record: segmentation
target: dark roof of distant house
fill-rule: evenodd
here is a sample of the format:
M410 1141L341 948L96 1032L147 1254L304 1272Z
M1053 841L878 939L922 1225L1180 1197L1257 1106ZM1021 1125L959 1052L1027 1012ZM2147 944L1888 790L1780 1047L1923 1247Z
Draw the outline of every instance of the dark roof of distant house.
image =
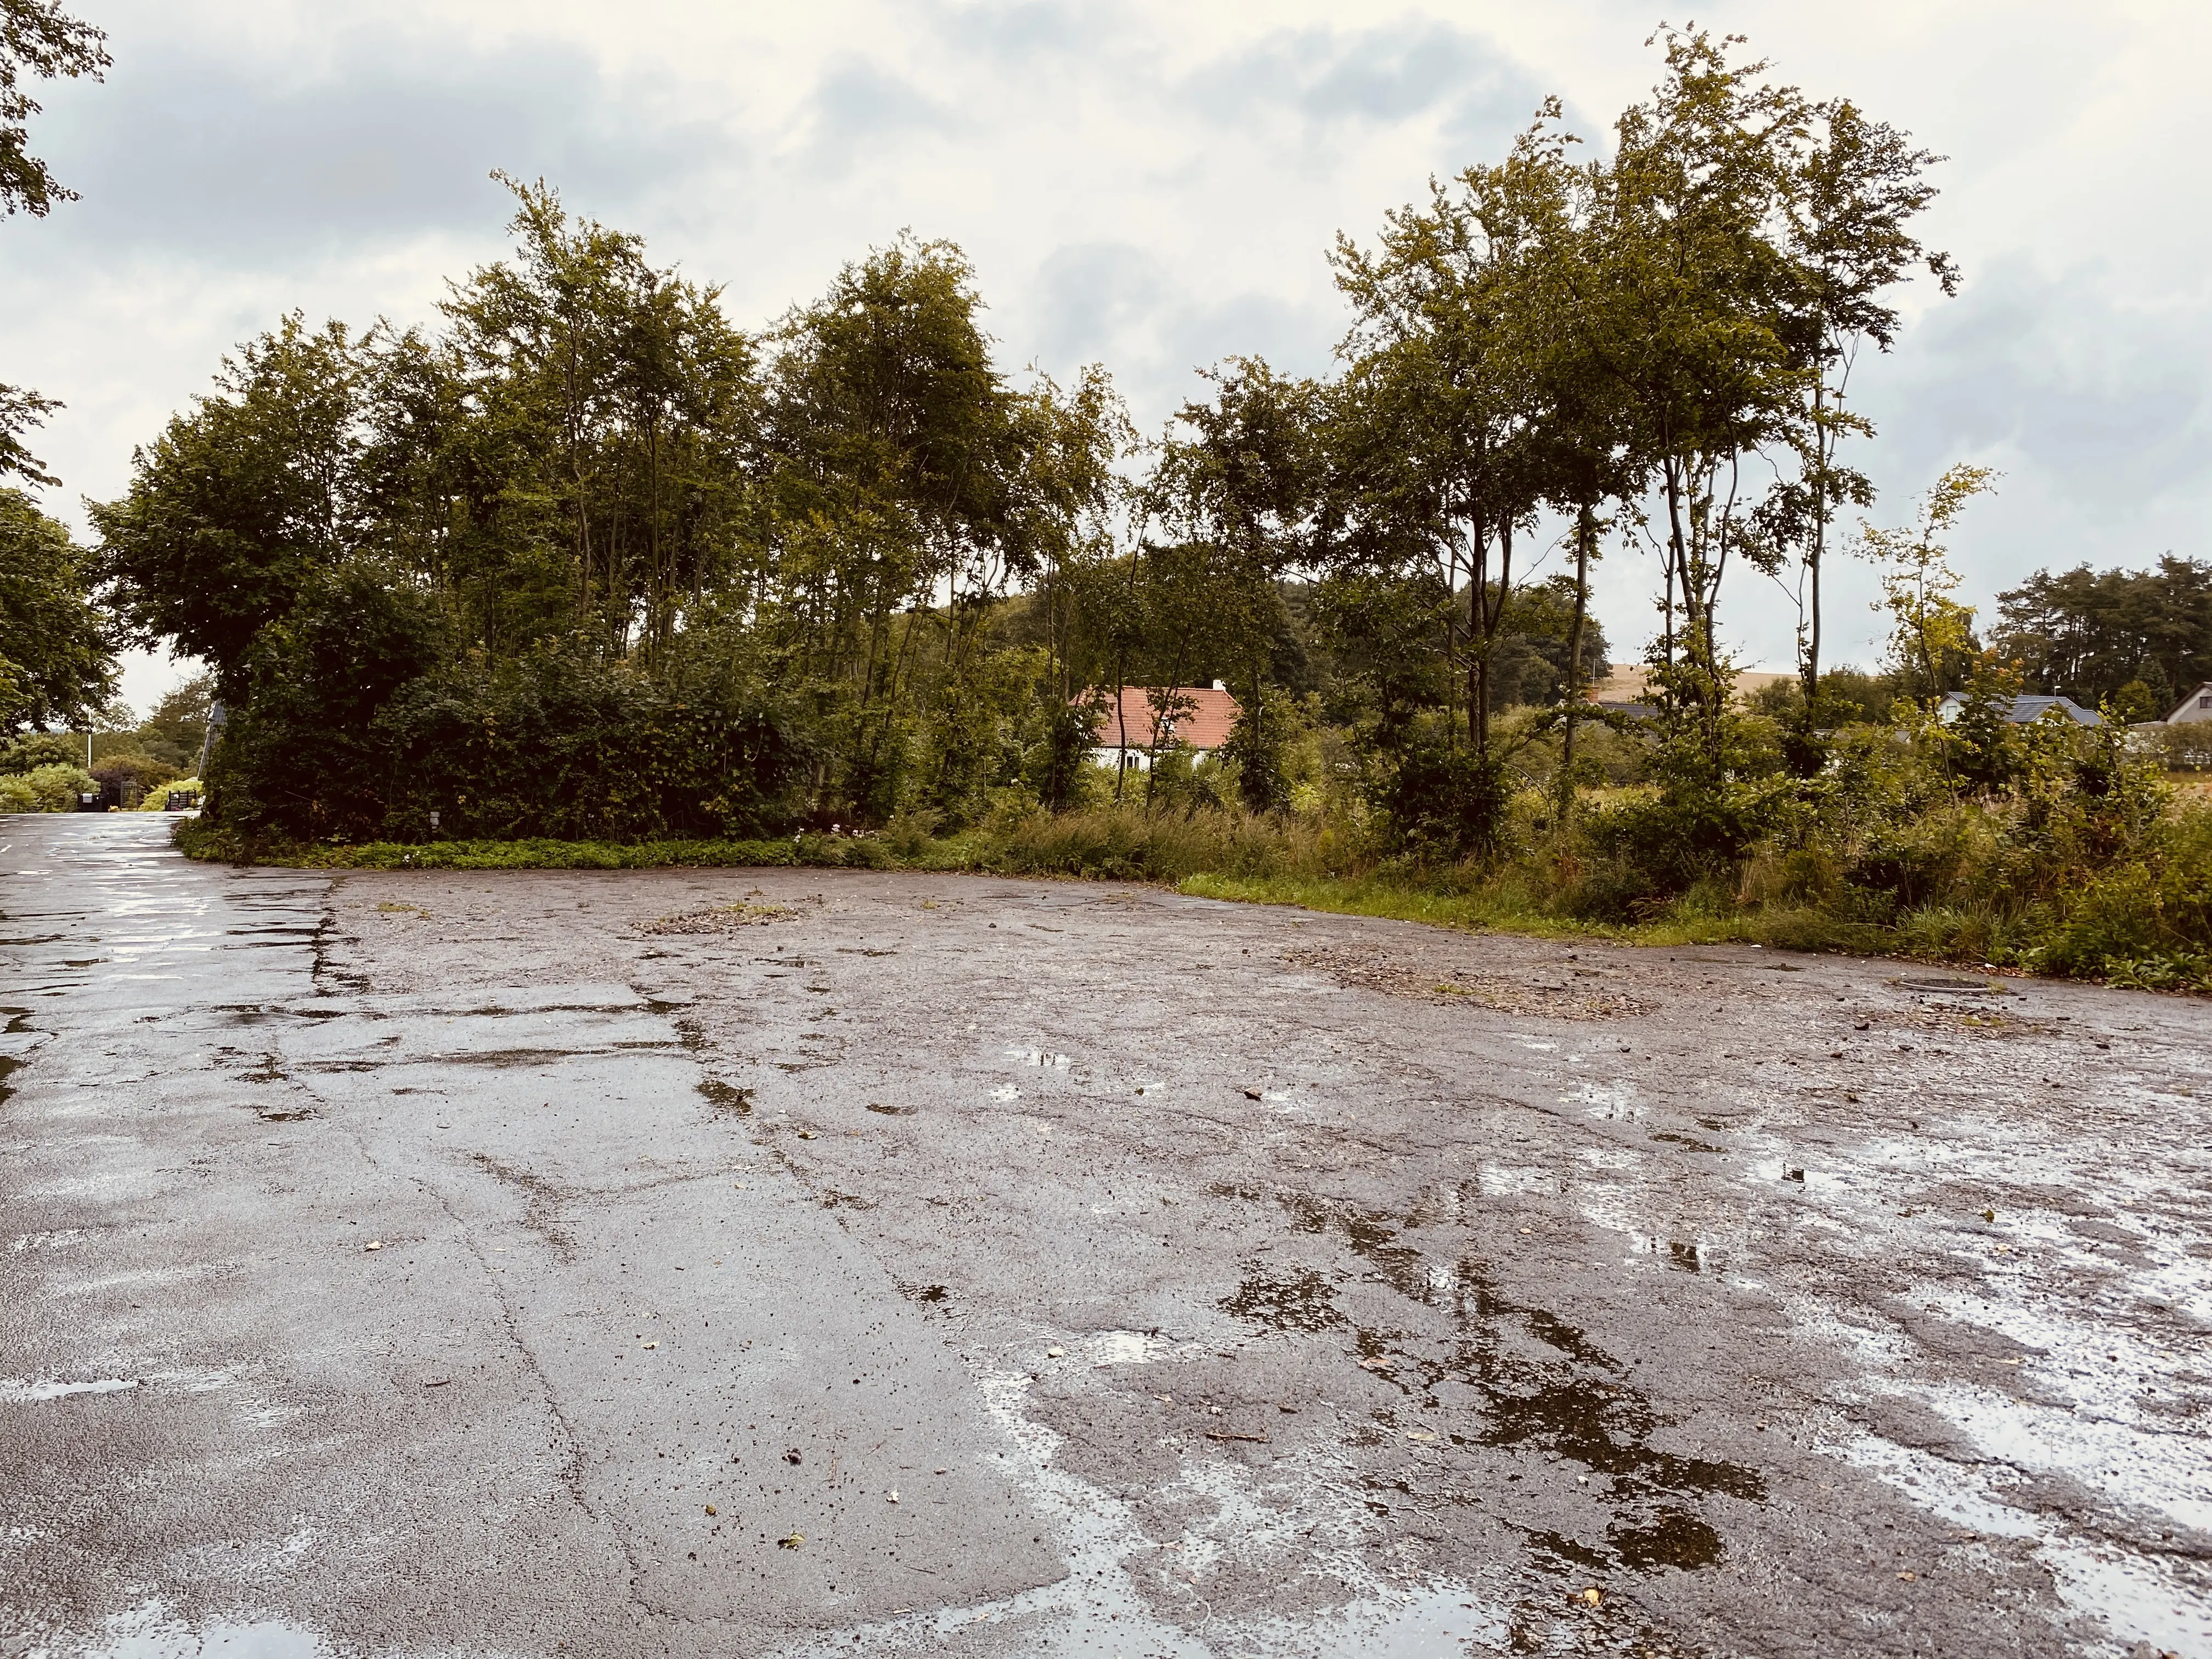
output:
M2084 708L2066 696L2021 694L2014 696L2006 719L2009 723L2027 724L2056 708L2075 723L2087 727L2102 725L2102 717L2097 711ZM1945 696L1944 704L1948 708L1963 708L1966 699L1956 691Z
M1172 693L1186 711L1159 739L1164 744L1172 738L1194 750L1213 750L1222 747L1242 708L1231 693L1206 687L1176 687ZM1117 709L1113 692L1103 689L1096 694L1103 699L1106 709L1096 744L1102 749L1148 749L1153 742L1154 711L1146 688L1127 687L1121 691Z

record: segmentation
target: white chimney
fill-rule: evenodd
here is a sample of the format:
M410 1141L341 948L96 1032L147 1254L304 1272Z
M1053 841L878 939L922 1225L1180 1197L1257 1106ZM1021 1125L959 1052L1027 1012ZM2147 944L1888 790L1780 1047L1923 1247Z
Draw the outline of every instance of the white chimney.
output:
M1225 692L1229 690L1224 681L1218 678L1212 681L1212 689L1218 692Z

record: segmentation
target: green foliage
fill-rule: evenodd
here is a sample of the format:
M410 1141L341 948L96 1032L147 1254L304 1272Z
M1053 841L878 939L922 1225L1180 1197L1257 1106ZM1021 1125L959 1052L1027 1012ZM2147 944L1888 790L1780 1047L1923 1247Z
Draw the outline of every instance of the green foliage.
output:
M200 763L213 694L212 677L204 673L194 675L164 695L131 735L138 750L177 768L192 769Z
M1255 812L1279 812L1290 809L1296 778L1294 752L1306 732L1306 720L1297 701L1285 692L1262 684L1258 696L1245 700L1221 752L1223 761L1235 769L1237 791L1244 806Z
M1883 949L2182 986L2204 975L2206 831L2167 799L2155 763L2123 725L2195 672L2203 573L2169 560L2154 577L2039 577L2007 599L2002 652L1980 651L1944 543L1989 472L1952 468L1906 529L1867 531L1894 635L1887 672L1821 668L1821 574L1835 514L1873 491L1839 457L1872 427L1844 398L1858 348L1894 343L1894 287L1917 266L1948 292L1956 273L1912 234L1934 159L1844 100L1810 100L1718 36L1662 30L1662 76L1592 155L1547 105L1499 162L1463 169L1334 258L1352 318L1335 372L1310 380L1232 356L1146 447L1097 368L1069 385L1002 374L969 260L951 244L902 234L757 334L732 325L715 291L651 264L638 238L570 216L545 185L515 185L514 253L455 284L433 329L312 330L295 314L227 361L213 390L138 454L126 493L96 507L100 566L131 638L174 644L210 669L125 737L136 778L197 763L212 696L226 703L206 816L179 833L197 854L386 867L595 867L769 862L1135 878L1474 923ZM1624 555L1651 561L1650 720L1582 701L1607 647L1589 613L1592 564ZM1802 621L1798 677L1741 707L1722 623L1729 574L1747 566L1794 593ZM2033 674L2110 695L2111 726L2011 725L2015 654ZM1220 755L1197 757L1165 731L1178 699L1217 681L1243 709ZM1127 691L1156 711L1141 772L1092 765L1103 707ZM17 744L21 777L68 757Z
M303 823L314 839L429 838L429 813L439 812L439 835L465 838L511 836L617 841L754 835L788 821L787 792L805 758L744 661L695 645L665 673L651 677L583 652L551 647L512 663L439 665L406 630L423 618L388 615L381 646L361 631L333 643L364 643L362 659L388 672L392 684L363 688L373 708L342 749L328 749L292 783L285 760L307 741L326 742L335 713L325 698L258 697L217 749L221 818L246 838L297 838ZM344 684L343 672L331 672L320 684ZM293 689L305 683L289 675L278 683Z
M1927 702L1959 689L1974 670L1973 611L1951 598L1960 580L1949 563L1944 538L1973 496L1992 489L1997 474L1987 468L1959 464L1949 468L1922 500L1917 522L1911 527L1891 529L1862 526L1861 552L1877 566L1884 595L1880 607L1887 610L1892 622L1892 665L1905 694Z
M43 766L79 764L85 751L82 738L64 733L33 732L20 734L0 744L0 774L22 774Z
M1506 848L1506 810L1512 793L1506 763L1498 752L1473 750L1439 740L1434 732L1415 735L1376 775L1370 790L1370 801L1382 817L1389 845L1415 858L1454 862L1464 859L1494 860Z
M41 109L22 84L23 76L100 79L110 62L102 30L64 14L57 0L0 0L0 215L11 216L20 211L43 218L55 202L77 199L75 193L56 180L43 161L27 153L26 122Z
M73 544L65 528L40 512L27 495L13 489L0 489L0 734L77 722L106 701L112 688L112 659L106 619L90 595L94 577L89 558Z
M2001 593L1992 643L2002 656L2019 664L2028 688L2046 695L2064 695L2089 708L2113 697L2130 720L2163 720L2180 698L2212 677L2212 562L2166 556L2152 570L2093 572L2086 564L2067 572L2037 572L2018 587Z
M2212 770L2212 721L2194 721L2155 727L2133 734L2132 740L2138 744L2145 758L2170 770L2179 772L2200 772Z
M99 755L90 774L103 786L113 784L122 790L126 805L138 803L149 793L155 793L182 775L182 768L141 752L128 750Z
M167 811L167 798L171 793L189 793L194 796L203 796L204 793L204 781L197 776L184 776L167 779L157 787L148 789L139 803L138 810L143 811Z
M1098 769L1089 758L1099 736L1104 706L1098 695L1054 704L1044 715L1042 735L1029 756L1025 778L1041 804L1049 811L1060 812L1079 805Z
M2133 858L2115 861L2088 874L2086 885L2074 895L2047 938L2023 953L2028 964L2043 971L2104 979L2116 984L2145 988L2212 990L2212 811L2199 805L2158 820Z
M99 782L80 766L68 763L50 763L0 775L0 812L65 812L77 810L79 794L97 789Z
M219 684L228 684L264 627L287 616L315 575L340 563L356 539L362 509L355 487L362 440L358 423L362 347L336 323L313 335L297 313L223 363L216 390L134 457L131 483L125 497L89 509L101 537L100 574L113 584L116 605L132 642L149 647L164 641L214 665Z

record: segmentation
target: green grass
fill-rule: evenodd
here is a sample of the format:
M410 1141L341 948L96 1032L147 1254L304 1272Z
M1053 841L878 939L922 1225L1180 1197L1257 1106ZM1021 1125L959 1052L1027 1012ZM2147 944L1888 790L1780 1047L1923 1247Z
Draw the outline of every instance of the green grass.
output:
M1527 903L1505 884L1469 891L1442 890L1381 875L1316 878L1295 877L1242 878L1198 873L1177 883L1178 890L1195 896L1297 908L1321 913L1375 917L1475 932L1498 932L1557 939L1601 939L1650 946L1679 946L1750 942L1779 948L1875 954L1899 953L1906 941L1893 930L1841 923L1812 910L1769 910L1716 916L1678 905L1642 921L1611 924L1550 914Z

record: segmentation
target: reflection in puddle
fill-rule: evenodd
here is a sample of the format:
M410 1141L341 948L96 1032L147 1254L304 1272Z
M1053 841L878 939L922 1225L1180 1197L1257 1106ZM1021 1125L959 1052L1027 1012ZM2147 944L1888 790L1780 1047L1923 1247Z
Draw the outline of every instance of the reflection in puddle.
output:
M1344 1323L1344 1316L1334 1307L1334 1288L1321 1273L1309 1269L1285 1274L1259 1269L1246 1276L1236 1291L1218 1304L1225 1311L1269 1329L1311 1333Z
M1728 1150L1721 1146L1699 1140L1693 1137L1674 1132L1662 1131L1652 1133L1649 1138L1654 1141L1677 1145L1695 1152L1709 1153L1721 1153Z
M1441 1384L1473 1389L1480 1402L1448 1437L1456 1443L1567 1460L1611 1480L1601 1494L1616 1510L1601 1542L1550 1534L1532 1540L1562 1565L1650 1571L1711 1567L1724 1559L1724 1542L1711 1523L1680 1502L1685 1497L1713 1494L1757 1503L1767 1496L1764 1476L1749 1466L1661 1449L1650 1443L1667 1424L1625 1376L1625 1366L1559 1315L1505 1297L1487 1263L1473 1256L1440 1264L1401 1240L1401 1218L1295 1193L1279 1194L1297 1231L1339 1237L1375 1270L1365 1277L1449 1316L1455 1329L1443 1351L1414 1335L1358 1330L1357 1346L1370 1372L1389 1378L1447 1421L1453 1408L1438 1392ZM1249 1272L1221 1308L1267 1329L1312 1333L1345 1323L1331 1279L1316 1269L1258 1268ZM1694 1272L1702 1265L1698 1244L1674 1244L1673 1265ZM1462 1203L1480 1189L1468 1182L1455 1198Z
M85 1382L32 1381L0 1379L0 1400L14 1403L36 1403L81 1395L100 1395L135 1389L140 1384L134 1379L106 1379Z
M335 1650L313 1632L275 1620L213 1624L194 1631L160 1602L149 1602L106 1620L101 1630L85 1638L51 1638L27 1650L23 1659L326 1659Z
M1146 1364L1171 1351L1174 1344L1154 1334L1121 1329L1097 1334L1086 1341L1085 1356L1096 1366Z
M738 1116L750 1115L753 1109L752 1092L711 1077L703 1077L696 1085L697 1092L708 1100L718 1112L726 1112Z

